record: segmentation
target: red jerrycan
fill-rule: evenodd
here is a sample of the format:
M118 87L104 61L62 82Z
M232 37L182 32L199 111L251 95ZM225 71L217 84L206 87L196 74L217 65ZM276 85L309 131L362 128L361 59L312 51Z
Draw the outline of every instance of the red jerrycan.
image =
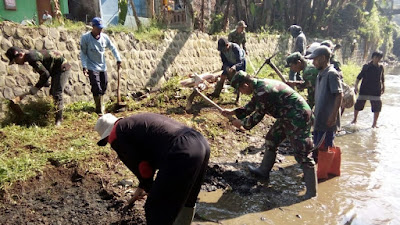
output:
M327 151L331 151L334 152L334 156L332 162L332 164L329 170L328 169L328 174L334 175L336 176L340 176L341 158L341 151L340 147L336 146L335 147L331 147L327 148L330 149Z
M329 151L323 151L319 150L318 155L317 174L317 178L320 179L327 179L328 177L328 172L330 171L335 154L334 152L329 149L327 150Z

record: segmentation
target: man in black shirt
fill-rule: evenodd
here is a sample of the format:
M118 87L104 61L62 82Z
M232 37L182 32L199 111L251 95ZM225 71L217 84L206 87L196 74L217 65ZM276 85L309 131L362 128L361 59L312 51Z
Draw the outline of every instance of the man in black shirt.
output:
M378 51L372 54L372 59L370 63L364 65L361 72L357 77L355 84L355 90L356 95L359 91L359 95L354 107L354 118L352 122L354 125L357 121L358 113L363 109L367 100L369 100L371 104L371 108L374 115L374 119L372 127L375 128L377 127L377 122L382 106L381 96L384 92L385 87L384 82L384 68L379 63L383 56L383 53ZM362 79L360 90L358 88L359 83Z
M137 177L140 183L128 205L130 205L148 193L148 197L145 206L147 225L153 225L190 224L193 218L197 198L208 162L210 151L209 144L199 132L165 116L151 113L141 113L126 118L118 119L111 114L106 114L98 119L95 129L102 138L97 144L104 147L108 142L123 162ZM153 178L158 168L157 176L155 180Z

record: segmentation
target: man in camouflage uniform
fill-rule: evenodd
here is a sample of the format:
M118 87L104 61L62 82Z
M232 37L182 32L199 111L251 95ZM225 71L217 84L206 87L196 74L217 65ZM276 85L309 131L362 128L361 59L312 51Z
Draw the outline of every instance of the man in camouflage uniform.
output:
M296 87L301 90L307 88L307 102L312 110L315 104L315 99L314 101L315 95L315 82L319 71L313 66L311 62L307 62L305 58L298 52L295 52L288 56L286 59L287 64L286 67L290 67L290 70L299 73L302 71L303 81L288 81L287 84L292 87Z
M244 49L247 55L247 50L245 45L246 43L246 34L245 29L247 26L243 20L241 21L239 21L237 25L235 30L231 31L228 36L228 41L234 43L238 44L239 46L242 45L243 51Z
M26 50L20 49L16 47L12 47L7 50L6 55L10 61L9 65L16 63L20 65L24 65L26 61L31 65L36 72L40 74L39 81L35 85L30 88L29 94L35 95L41 88L47 84L49 78L51 77L50 96L51 94L55 102L56 108L56 126L61 125L62 119L62 113L64 105L63 102L63 92L66 85L68 81L70 74L70 65L67 61L62 55L62 54L56 51L42 50L39 51L35 50Z
M288 137L295 150L295 160L300 163L304 173L304 178L307 190L305 197L310 198L316 196L317 188L317 184L314 163L312 156L312 152L313 142L310 133L312 113L311 109L304 99L290 87L284 83L276 80L266 79L257 79L251 78L244 72L240 70L233 78L231 83L234 88L238 89L241 93L253 96L250 102L243 107L232 110L225 110L221 113L226 116L236 115L237 119L232 121L233 125L240 129L250 129L260 122L266 114L277 119L275 123L268 132L266 136L266 150L263 159L259 168L249 167L251 173L269 179L269 174L275 162L278 145Z

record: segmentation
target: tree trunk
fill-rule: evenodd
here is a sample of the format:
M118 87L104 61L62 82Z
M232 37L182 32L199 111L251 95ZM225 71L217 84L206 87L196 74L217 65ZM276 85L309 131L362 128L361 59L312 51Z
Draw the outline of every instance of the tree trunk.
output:
M204 4L205 4L204 0L201 0L201 5L200 20L200 29L203 33L204 31L204 7L205 9Z
M227 3L226 9L224 14L223 23L223 31L226 32L228 26L229 14L230 10L231 0L228 0Z
M242 3L238 0L233 0L235 1L234 6L235 4L235 10L236 20L239 21L241 20L241 12L240 14L241 10L241 4L239 3Z
M194 26L194 12L192 4L192 0L184 0L185 9L187 20L188 21L189 21L191 28L191 30Z
M130 3L132 10L136 23L137 27L139 30L142 29L142 25L140 20L137 14L135 6L133 0L129 0L130 2Z
M148 14L150 18L154 18L155 17L154 4L154 0L150 0L146 1L148 2Z

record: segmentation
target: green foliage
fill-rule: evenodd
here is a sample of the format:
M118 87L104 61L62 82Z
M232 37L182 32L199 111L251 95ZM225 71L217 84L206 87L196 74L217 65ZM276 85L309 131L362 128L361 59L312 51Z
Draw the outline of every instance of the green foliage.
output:
M222 13L218 14L214 14L212 17L211 22L209 29L209 33L211 34L215 34L221 32L223 28L223 19L224 17Z
M355 82L357 76L360 72L361 70L361 66L358 64L351 62L347 64L346 64L341 67L342 71L343 79L345 83L349 85L353 85Z
M113 26L108 26L105 32L110 33L133 33L136 39L140 41L159 42L163 39L164 35L164 30L167 28L162 24L160 23L155 20L153 20L149 26L144 26L140 29L133 29L133 28L122 25L121 24Z
M118 14L119 21L118 19L118 24L124 24L125 22L126 17L128 10L128 1L126 0L118 0L119 16Z

